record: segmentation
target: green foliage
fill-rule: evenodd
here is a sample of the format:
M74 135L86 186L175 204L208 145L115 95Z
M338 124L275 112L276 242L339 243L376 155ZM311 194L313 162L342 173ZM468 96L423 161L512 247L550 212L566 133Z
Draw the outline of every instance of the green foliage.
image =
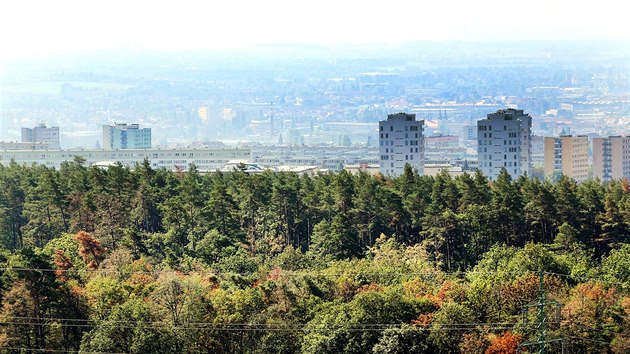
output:
M418 328L408 325L402 325L398 327L391 328L384 330L378 342L373 348L372 352L376 354L412 354L429 353L429 347L427 343L427 333Z
M428 341L432 344L436 353L451 353L459 351L457 345L463 337L464 331L450 330L439 330L443 328L456 327L461 324L466 323L476 323L476 318L472 310L461 304L457 303L446 303L437 311L436 311L433 318L432 329L428 337Z
M335 302L326 304L320 307L312 321L308 324L302 347L304 353L362 353L369 352L379 339L379 333L372 331L357 331L356 328L363 328L372 324L409 323L423 310L421 302L402 296L392 288L382 291L367 290L356 295L353 300L347 303Z
M602 260L601 268L601 272L605 280L618 285L621 289L630 290L630 244L624 244L619 249L613 250L610 253L606 258Z
M174 341L169 338L171 333L152 326L153 318L147 306L142 300L132 299L112 309L109 315L92 330L84 336L81 346L81 351L140 353L161 353L174 350Z
M539 297L538 272L543 272L548 297L565 304L552 333L589 339L570 348L577 352L626 352L630 312L630 247L630 188L627 181L606 183L590 180L579 184L561 175L555 182L521 178L513 181L506 170L492 183L479 172L454 178L443 172L434 177L420 176L409 167L400 178L345 173L321 173L315 176L267 172L249 175L241 171L201 175L193 165L187 173L153 170L147 162L132 168L117 165L105 170L86 166L84 161L65 162L59 171L39 166L0 166L0 347L21 347L26 351L82 351L144 353L162 352L333 353L446 353L507 347L500 339L508 331L521 334L520 309ZM455 331L449 329L463 324L467 327ZM507 323L499 329L491 323Z

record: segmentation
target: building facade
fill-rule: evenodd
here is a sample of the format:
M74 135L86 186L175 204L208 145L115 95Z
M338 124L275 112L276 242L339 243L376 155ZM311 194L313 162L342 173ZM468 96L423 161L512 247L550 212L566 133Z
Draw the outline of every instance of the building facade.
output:
M103 149L108 150L135 149L151 149L151 128L140 128L138 124L132 124L128 125L124 123L118 123L114 125L103 125Z
M544 137L539 135L532 135L531 146L531 157L532 165L544 166L544 158L545 158L544 154L545 148L544 141Z
M558 137L544 137L544 171L545 177L549 177L558 172L579 182L585 181L589 176L589 163L588 159L589 141L588 136L572 136L571 135Z
M387 120L379 121L379 160L380 172L385 175L398 176L402 174L407 163L417 170L419 174L423 174L424 154L424 145L423 128L424 120L416 120L415 114L399 113L388 115Z
M146 157L152 168L161 168L184 171L188 169L190 164L195 164L198 170L204 172L211 172L223 169L226 164L233 160L251 160L251 149L207 149L182 148L184 149L167 149L111 150L64 150L32 151L0 151L0 164L7 165L12 160L21 165L41 164L50 168L60 169L62 162L73 161L75 157L80 157L86 160L86 165L108 165L119 162L123 165L132 167L143 162Z
M52 150L50 143L44 142L0 142L0 150Z
M33 128L21 128L21 142L28 143L46 143L49 149L60 149L60 141L59 128L58 126L48 127L43 123Z
M425 137L427 151L430 150L442 150L455 149L459 148L460 139L459 136L451 135L437 135L435 136L429 136Z
M613 179L630 178L630 136L612 136L608 137L603 137L593 138L593 177L598 178L603 181L609 181Z
M478 168L491 180L495 180L503 167L513 177L531 174L531 127L532 123L531 116L520 110L510 108L488 114L486 119L477 121L478 137Z

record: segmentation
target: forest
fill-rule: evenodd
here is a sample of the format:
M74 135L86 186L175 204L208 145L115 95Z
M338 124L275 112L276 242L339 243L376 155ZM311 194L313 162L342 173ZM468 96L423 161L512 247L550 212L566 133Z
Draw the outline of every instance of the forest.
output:
M417 175L409 166L399 178L340 172L312 176L268 172L248 175L242 171L202 174L192 165L186 173L151 168L147 161L132 168L116 165L103 169L89 166L79 158L56 170L40 166L0 165L0 353L393 353L497 353L535 352L544 348L548 353L630 353L630 184L627 179L608 182L593 180L580 183L562 176L553 181L525 177L513 178L505 171L493 182L480 173L451 177L445 172L434 177Z

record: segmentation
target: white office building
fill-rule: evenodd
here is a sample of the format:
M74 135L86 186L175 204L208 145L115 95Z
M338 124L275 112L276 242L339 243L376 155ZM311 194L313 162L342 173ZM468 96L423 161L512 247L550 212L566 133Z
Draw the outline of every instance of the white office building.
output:
M151 149L151 128L140 128L138 124L132 124L128 125L122 122L122 124L108 125L103 125L103 149L108 150L135 149Z
M59 128L58 126L48 127L43 123L42 123L37 126L33 128L21 128L21 142L26 143L45 143L48 149L60 149L60 141Z
M424 120L416 120L416 114L398 113L388 115L387 120L379 121L379 139L380 143L379 152L380 172L385 175L398 176L404 172L404 168L406 164L410 164L410 166L417 170L419 174L423 174L424 154L424 145L423 128Z
M531 173L531 116L521 110L511 109L501 110L487 115L487 119L477 121L478 135L478 168L491 180L495 180L503 167L513 178Z

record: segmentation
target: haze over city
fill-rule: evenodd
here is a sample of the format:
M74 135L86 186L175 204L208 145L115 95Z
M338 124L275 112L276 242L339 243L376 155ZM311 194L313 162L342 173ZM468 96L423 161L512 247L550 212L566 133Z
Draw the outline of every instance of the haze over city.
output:
M630 7L627 1L605 0L596 2L539 0L507 3L499 0L469 1L441 1L419 2L396 0L384 2L378 1L338 1L328 0L308 2L283 0L259 1L230 1L210 2L186 0L175 3L171 1L131 1L117 0L95 3L75 0L47 1L28 0L3 2L0 6L0 54L6 59L98 50L126 49L172 51L177 50L206 50L247 47L252 45L285 43L308 44L376 43L387 44L409 41L432 41L453 40L476 41L517 40L610 40L629 41L630 35L626 22Z
M124 1L0 1L0 353L207 353L402 354L630 353L630 2L626 1L341 1Z

